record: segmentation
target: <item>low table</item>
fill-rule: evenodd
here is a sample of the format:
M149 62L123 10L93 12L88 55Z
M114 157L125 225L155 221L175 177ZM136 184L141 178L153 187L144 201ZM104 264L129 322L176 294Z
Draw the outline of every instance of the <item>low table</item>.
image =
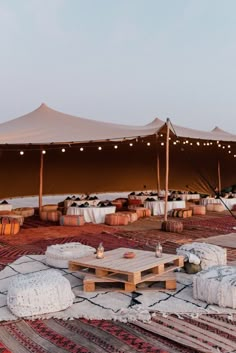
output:
M69 269L72 271L78 271L82 272L86 275L84 281L84 291L91 291L95 290L95 283L100 282L109 283L110 281L114 282L123 283L125 291L131 291L135 290L137 285L143 282L157 282L160 280L159 276L163 276L164 274L184 265L184 257L182 256L166 254L162 254L161 258L155 257L155 252L124 248L120 248L105 252L104 259L97 259L95 255L87 256L74 261L69 261ZM135 257L131 259L123 258L124 253L131 251L135 253ZM86 287L86 283L90 282L90 286ZM173 290L173 276L171 277L172 285ZM91 279L94 284L91 285ZM92 279L91 274L94 275Z

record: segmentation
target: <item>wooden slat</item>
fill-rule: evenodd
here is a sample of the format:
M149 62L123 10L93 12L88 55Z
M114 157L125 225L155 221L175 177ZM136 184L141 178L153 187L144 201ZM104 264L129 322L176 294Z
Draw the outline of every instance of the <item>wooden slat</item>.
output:
M159 275L168 271L172 271L176 268L183 266L183 256L164 254L161 258L157 258L154 252L138 250L133 250L136 256L131 259L125 259L122 255L126 252L131 251L131 249L123 248L119 248L114 250L106 252L103 259L96 259L95 255L92 255L81 258L79 260L69 261L69 269L72 271L80 271L89 269L90 272L95 272L100 277L107 277L111 275L117 274L117 280L119 280L120 274L124 274L124 280L131 283L136 284L141 282L156 275Z
M84 287L84 291L88 292L104 290L109 291L124 291L129 292L137 290L147 290L151 291L162 290L171 290L176 289L176 278L174 273L172 274L166 274L161 276L157 276L152 279L147 281L144 283L142 281L142 286L141 288L134 284L123 280L116 280L118 279L108 277L104 278L98 277L91 274L86 274L83 281ZM163 287L147 287L151 284L163 284ZM103 286L102 288L99 288L99 284ZM146 285L144 288L145 283Z

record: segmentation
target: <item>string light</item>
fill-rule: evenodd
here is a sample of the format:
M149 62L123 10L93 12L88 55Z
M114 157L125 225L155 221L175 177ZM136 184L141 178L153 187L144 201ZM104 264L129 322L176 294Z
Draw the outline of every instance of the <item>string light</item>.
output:
M116 145L115 144L114 149L118 149L118 146Z
M102 147L100 146L99 145L98 150L102 150Z
M229 150L228 153L231 154L231 150Z
M223 149L225 149L225 146L222 146Z
M161 142L161 146L164 146L164 142Z
M200 142L195 143L198 145L196 146L200 146Z
M42 154L46 154L46 150L42 150Z
M174 141L173 144L176 145L177 143L178 142Z
M151 145L150 142L147 142L147 146L150 146Z
M20 155L24 155L24 151L20 151Z
M133 143L129 143L129 146L132 147L133 145Z
M221 144L218 144L218 147L221 147Z
M82 147L81 146L80 151L84 151L84 148Z
M62 148L61 152L62 151L64 153L66 151L65 148Z
M228 149L229 148L232 146L228 145Z

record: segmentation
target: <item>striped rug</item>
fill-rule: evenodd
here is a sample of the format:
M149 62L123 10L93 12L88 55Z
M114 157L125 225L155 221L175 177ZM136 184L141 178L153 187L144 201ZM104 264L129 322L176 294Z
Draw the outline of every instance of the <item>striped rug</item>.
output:
M193 319L171 315L167 317L155 316L150 323L125 323L102 320L92 320L78 319L71 321L65 321L56 319L31 321L21 320L11 323L0 323L0 353L63 353L67 352L78 353L90 352L95 353L115 352L120 353L126 352L185 353L207 352L212 353L231 353L236 352L236 319L225 315L203 315L199 318ZM7 263L12 262L23 255L35 253L40 254L44 253L47 245L76 241L93 246L101 238L106 240L107 248L111 249L120 246L128 246L146 249L145 241L128 239L106 234L95 235L85 234L79 236L62 238L45 241L40 241L31 245L11 246L4 244L0 246L0 260L1 268L4 268ZM179 244L167 240L163 245L165 252L174 253ZM228 249L228 253L236 260L236 255L233 249Z

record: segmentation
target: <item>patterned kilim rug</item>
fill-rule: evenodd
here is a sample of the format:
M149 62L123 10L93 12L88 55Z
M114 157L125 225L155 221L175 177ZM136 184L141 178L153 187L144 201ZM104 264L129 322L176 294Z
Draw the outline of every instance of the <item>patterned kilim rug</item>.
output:
M209 305L204 302L194 299L192 293L192 278L194 275L178 272L176 273L177 281L177 287L176 291L158 290L145 291L140 288L133 292L112 292L107 290L103 290L98 292L83 292L83 275L77 272L72 272L66 269L56 269L66 278L70 281L71 287L75 295L75 299L73 305L69 308L63 311L43 315L36 318L45 319L54 318L67 320L77 318L85 318L91 320L117 320L123 322L139 320L142 321L150 321L153 314L160 313L165 316L169 314L184 315L191 317L197 317L201 314L206 313L219 313L233 315L236 311L228 308L221 308L215 305ZM26 255L7 265L0 273L0 321L4 321L17 320L18 318L13 315L8 308L6 302L7 292L10 282L19 274L26 274L45 271L51 269L46 263L46 259L45 255ZM153 285L152 289L156 288Z
M224 353L236 352L236 316L227 314L203 314L194 318L184 315L164 315L156 313L149 322L137 321L127 323L111 320L89 320L85 319L65 320L58 319L38 320L18 320L0 323L0 353L63 353L67 352L76 353L90 352L94 353L117 352L121 353L126 352L135 353L139 352L150 353L195 353L199 352ZM25 255L33 254L43 254L47 245L72 241L78 241L87 245L95 246L101 238L107 240L107 249L124 246L143 248L143 243L137 245L137 242L115 237L110 234L102 234L94 237L87 235L43 241L33 245L11 246L5 245L0 248L1 270L9 263ZM163 251L173 253L178 245L171 242L165 242ZM131 307L138 304L130 297ZM133 299L139 300L140 296Z

